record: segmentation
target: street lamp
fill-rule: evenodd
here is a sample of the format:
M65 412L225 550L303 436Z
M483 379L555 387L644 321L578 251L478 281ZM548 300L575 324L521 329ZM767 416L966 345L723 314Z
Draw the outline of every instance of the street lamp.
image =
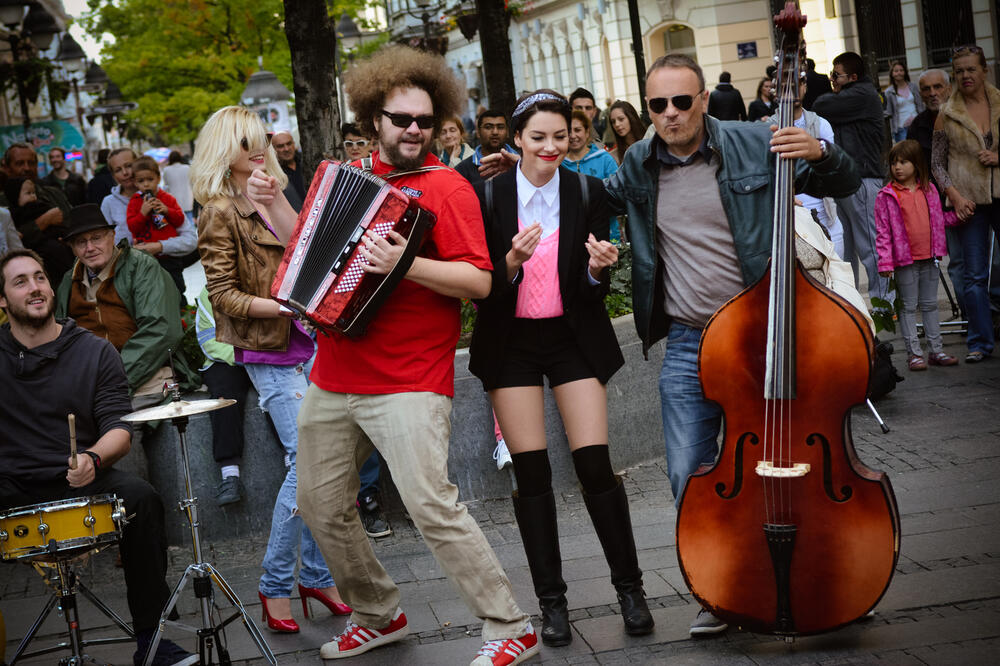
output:
M28 36L34 46L41 52L46 51L51 45L54 37L61 31L54 18L38 3L32 3L27 14L24 18L22 32Z
M73 37L68 32L63 35L56 59L67 73L73 89L76 114L75 113L83 142L82 151L84 169L86 170L89 166L86 134L83 121L83 112L80 101L78 75L82 73L87 63L85 53Z
M433 15L442 12L447 5L447 0L403 0L399 12L421 21L423 34L423 38L419 46L424 50L437 52L443 55L447 49L447 38L441 34L435 35L433 48L431 42L431 19ZM400 41L416 46L414 38L407 38L404 31Z
M30 3L29 1L15 0L0 0L0 22L10 30L15 32L20 25L24 17L25 12L24 10Z
M1 39L10 43L12 55L12 68L19 100L24 130L24 140L28 143L31 123L25 84L19 63L26 61L33 55L33 51L43 51L49 48L55 36L60 30L54 18L38 3L21 0L0 0L0 20L9 32ZM29 8L27 15L23 10Z

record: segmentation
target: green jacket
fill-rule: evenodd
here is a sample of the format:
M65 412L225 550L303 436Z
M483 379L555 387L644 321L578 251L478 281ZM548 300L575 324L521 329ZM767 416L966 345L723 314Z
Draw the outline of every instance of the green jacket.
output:
M745 285L753 284L764 274L770 257L772 233L775 175L775 156L769 149L770 132L768 124L718 120L706 115L704 119L707 131L708 147L721 159L717 176L721 201L729 221ZM628 214L628 229L633 258L632 276L634 320L644 351L666 335L669 323L665 314L662 281L659 276L663 266L656 249L659 165L655 148L659 138L655 137L641 140L629 148L618 171L606 180L609 205L618 213ZM813 164L800 160L796 167L796 191L819 197L843 197L855 192L861 185L853 159L835 146L830 144L828 157Z
M114 286L137 327L137 331L126 343L120 351L129 384L130 396L158 370L168 364L168 350L173 350L175 370L183 390L197 389L201 383L199 375L190 369L181 350L181 341L184 331L181 323L179 293L172 279L155 258L144 252L133 250L126 239L117 244L121 250L113 277ZM56 302L56 318L67 317L72 281L80 261L76 261L72 271L67 272L58 288Z

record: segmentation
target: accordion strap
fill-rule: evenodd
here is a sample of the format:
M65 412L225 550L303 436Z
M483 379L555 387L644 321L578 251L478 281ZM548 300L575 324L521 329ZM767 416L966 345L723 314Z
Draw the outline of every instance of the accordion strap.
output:
M394 171L384 174L373 174L385 180L410 175L446 169L448 167L440 166L428 166L410 170ZM372 172L373 166L373 159L369 156L361 159L361 168L366 171Z

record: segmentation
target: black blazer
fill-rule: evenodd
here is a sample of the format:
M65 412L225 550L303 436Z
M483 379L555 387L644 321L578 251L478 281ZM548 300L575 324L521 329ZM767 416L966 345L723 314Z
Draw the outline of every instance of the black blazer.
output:
M582 191L579 173L560 167L560 232L558 254L558 271L564 316L596 378L603 384L625 363L603 301L609 289L609 271L604 269L599 285L591 285L587 276L589 256L584 243L591 232L600 240L609 240L609 222L605 189L601 180L587 175L589 208L582 210ZM505 257L517 232L517 200L515 170L493 177L493 211L486 210L485 183L476 184L475 190L480 199L493 273L491 292L487 298L477 302L479 308L470 348L470 371L482 380L487 390L494 388L505 359L505 351L514 315L519 286L507 280Z

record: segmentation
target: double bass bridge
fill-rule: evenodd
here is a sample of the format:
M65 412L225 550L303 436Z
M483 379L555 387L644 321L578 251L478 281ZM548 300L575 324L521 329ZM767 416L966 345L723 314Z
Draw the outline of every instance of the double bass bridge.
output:
M807 463L794 463L789 466L780 466L776 465L771 461L759 460L755 468L755 473L759 476L765 478L794 478L803 477L810 472L811 466Z

